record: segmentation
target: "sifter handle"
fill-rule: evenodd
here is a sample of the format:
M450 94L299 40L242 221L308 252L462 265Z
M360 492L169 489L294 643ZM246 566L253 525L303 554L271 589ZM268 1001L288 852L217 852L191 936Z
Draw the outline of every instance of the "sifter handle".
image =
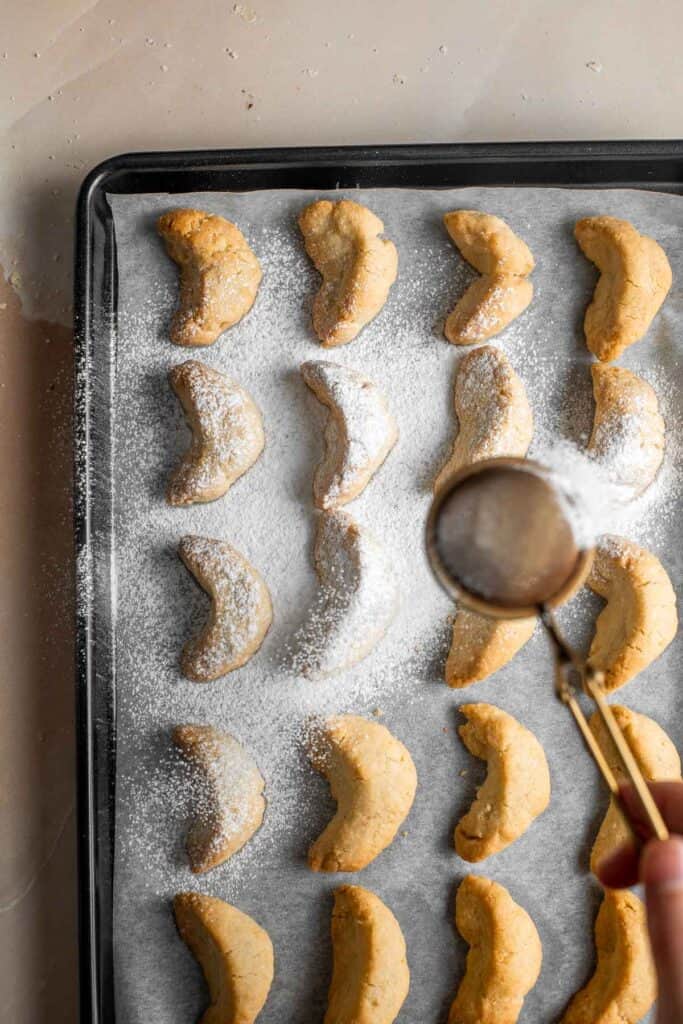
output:
M623 734L606 699L602 683L602 674L587 666L584 675L584 688L596 704L598 712L616 748L627 775L637 794L652 834L661 840L667 840L670 836L669 831ZM623 802L617 792L617 797L622 812L635 832L633 825L624 809Z

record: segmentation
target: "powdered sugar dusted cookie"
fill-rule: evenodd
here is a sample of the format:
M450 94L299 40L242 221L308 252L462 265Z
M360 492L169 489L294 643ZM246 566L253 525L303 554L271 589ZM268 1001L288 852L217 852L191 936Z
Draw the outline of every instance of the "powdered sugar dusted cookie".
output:
M219 899L194 892L187 892L176 895L173 905L177 927L180 935L202 968L210 994L211 1004L201 1019L200 1024L254 1024L267 999L274 975L274 956L272 944L267 932L245 913Z
M611 705L612 712L645 779L649 781L679 780L681 775L681 762L676 748L665 732L655 721L624 706ZM632 833L612 798L591 851L591 869L595 872L598 864L607 858L620 846L632 840ZM626 779L622 763L600 715L596 712L591 716L589 724L610 767L619 781Z
M303 626L298 633L295 666L309 676L327 676L349 668L366 657L385 634L398 608L398 586L391 561L380 544L368 529L357 522L345 510L323 512L319 519L314 555L315 564L320 584L316 599Z
M471 284L447 319L444 332L447 339L454 344L467 345L482 342L499 333L527 308L533 297L533 286L527 277L534 267L533 256L524 242L498 217L476 211L461 210L448 213L443 217L446 229L463 256L482 276Z
M666 648L676 635L678 622L675 593L665 569L652 553L623 538L607 535L598 543L594 560L587 582L589 587L606 600L606 606L597 618L595 634L589 652L589 664L604 673L604 686L609 691L619 688L652 663Z
M379 387L354 370L328 361L313 361L302 364L301 371L304 381L317 397L329 410L325 433L325 454L315 473L313 490L316 507L323 509L336 508L349 502L361 493L375 472L382 464L398 438L397 424Z
M255 568L229 544L218 540L195 536L184 536L180 543L179 552L182 561L211 599L211 608L208 622L198 635L186 643L181 658L181 668L184 675L193 681L206 682L216 679L244 665L260 647L272 621L272 604L267 586Z
M453 623L451 646L445 667L445 682L453 688L462 688L486 678L508 663L531 637L536 626L537 618L521 618L509 620L487 618L461 606L457 611Z
M479 876L468 875L459 886L456 897L456 927L470 947L467 957L466 970L449 1013L448 1024L516 1024L523 1005L524 998L537 982L542 962L542 947L535 925L528 913L514 901L507 890L500 884Z
M406 954L406 945L399 923L385 904L373 893L359 886L346 885L335 890L332 920L333 971L324 1024L393 1024L408 993L410 977Z
M262 823L265 807L263 793L265 782L254 759L234 737L209 725L178 725L173 732L173 741L185 757L194 771L192 822L187 837L186 846L191 869L194 873L203 873L224 862L245 845Z
M397 274L398 260L397 250L393 243L379 237L385 231L382 221L364 206L349 200L334 202L320 200L309 205L300 213L299 222L307 253L324 280L313 304L313 324L316 334L325 347L331 347L347 343L354 339L363 327L378 314L384 305Z
M671 287L672 275L668 260L662 248L653 239L639 234L635 227L627 221L608 216L582 218L575 226L575 237L584 255L596 265L601 275L585 316L584 327L587 346L600 360L608 362L618 358L623 351L645 335Z
M198 361L190 360L172 368L169 374L170 383L181 402L192 433L191 445L169 481L167 496L170 505L180 505L211 501L224 495L234 482L252 466L263 450L265 440L261 414L252 397L235 382Z
M462 705L459 709L468 721L457 729L467 749L475 756L487 761L487 777L468 812L461 818L455 830L455 847L458 854L468 862L478 862L507 847L522 835L536 818L547 808L550 798L550 776L543 748L532 732L520 724L515 718L493 705L480 703Z
M454 402L459 428L451 455L435 479L434 490L438 491L447 486L455 473L463 467L485 459L502 456L525 456L531 442L533 431L533 418L523 383L502 351L492 346L482 346L465 355L459 364L455 381Z
M659 412L657 396L650 384L629 370L615 366L594 363L591 367L595 405L594 423L587 450L604 468L614 483L627 489L634 497L641 493L652 483L662 462L665 444L665 423Z
M170 335L173 342L185 346L211 345L221 333L239 321L253 305L262 276L259 262L236 225L222 217L193 209L177 209L162 215L157 222L158 231L164 240L168 254L179 266L181 271L179 308L172 322Z
M607 889L595 923L595 941L598 964L588 984L573 997L560 1024L636 1024L647 1014L656 998L657 992L656 977L650 949L644 904L631 890L611 890Z
M333 797L337 803L336 814L309 851L308 862L313 870L330 872L362 870L392 842L412 806L417 784L416 770L408 749L381 724L354 715L342 715L326 720L322 734L312 745L310 756L314 767L328 779Z

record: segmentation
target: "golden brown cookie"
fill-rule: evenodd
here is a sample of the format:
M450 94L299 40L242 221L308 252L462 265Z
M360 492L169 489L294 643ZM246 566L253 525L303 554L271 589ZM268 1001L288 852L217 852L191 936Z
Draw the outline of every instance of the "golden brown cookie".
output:
M595 940L597 959L596 969L588 984L573 997L560 1024L637 1024L651 1008L657 993L656 979L649 943L644 905L631 891L607 889L595 923Z
M536 737L513 717L492 704L463 704L459 709L468 721L457 730L469 752L487 762L487 776L468 812L459 820L454 836L456 852L468 862L478 862L507 847L522 835L537 817L547 808L550 798L550 776L544 751Z
M323 512L319 518L314 554L314 560L320 586L315 600L297 637L295 663L302 673L311 677L323 677L348 669L366 657L385 634L397 611L399 598L397 580L391 560L380 543L367 528L359 523L343 510Z
M591 302L586 311L584 326L587 348L602 361L608 362L618 358L623 351L645 335L671 287L672 275L668 260L663 250L653 239L642 235L627 221L608 216L582 218L575 226L575 237L584 255L597 266L600 276Z
M467 345L485 341L499 333L527 308L533 297L533 285L525 278L534 268L533 256L524 242L498 217L476 211L461 210L448 213L443 217L446 229L463 256L482 276L471 284L446 320L444 332L447 339L454 344Z
M591 367L595 405L594 423L587 450L598 463L603 466L612 482L624 488L634 497L641 493L652 483L662 462L665 444L665 423L659 412L657 396L650 384L629 370L616 366L594 363Z
M621 537L607 535L597 544L595 558L587 582L589 587L608 602L597 619L595 632L589 652L589 662L595 669L604 672L604 687L609 691L619 688L652 663L666 648L676 635L678 623L675 594L667 573L657 558L647 550Z
M484 459L502 456L525 456L531 442L533 431L533 418L523 383L502 351L492 346L482 346L465 355L458 365L454 390L454 404L459 427L450 457L437 476L434 485L435 493L443 489L461 468Z
M463 879L456 896L456 927L470 947L467 957L466 970L449 1013L448 1024L516 1024L526 995L534 986L539 976L542 960L542 947L535 925L526 911L514 901L503 886L480 876L469 875Z
M410 976L406 955L406 946L400 926L393 914L375 894L359 886L344 885L335 891L332 921L333 971L324 1024L393 1024L409 991Z
M312 870L330 872L362 870L392 843L413 802L417 783L416 769L408 750L381 724L354 715L342 715L329 719L325 724L323 733L311 747L311 760L314 768L326 777L337 805L336 814L309 850L308 861Z
M234 737L209 725L189 725L177 725L173 731L173 741L187 760L194 773L192 820L187 836L186 847L192 873L203 873L224 862L245 845L261 825L265 809L263 793L265 782L254 759Z
M445 666L445 682L453 688L463 688L490 676L510 661L531 637L538 621L535 617L506 620L488 618L461 606L457 611L453 623L451 646Z
M298 223L303 235L306 251L324 280L313 304L313 324L316 335L326 348L348 343L356 337L363 327L379 313L386 301L391 287L397 277L398 259L397 250L393 243L379 237L385 231L382 221L363 205L349 200L334 202L321 200L308 205L299 216Z
M252 565L229 544L217 540L195 536L184 536L179 544L179 554L186 567L212 600L208 621L201 632L186 643L181 658L181 670L187 678L197 682L207 682L223 676L245 664L260 647L272 621L272 606L269 591L262 577Z
M265 1003L272 983L274 971L274 957L272 943L267 933L251 917L219 899L192 892L176 894L173 905L178 931L202 969L209 989L211 1004L201 1019L200 1024L253 1024Z
M678 780L681 775L681 762L676 748L663 729L651 719L624 706L612 705L611 709L637 763L645 779L649 781ZM597 865L618 848L632 839L632 834L614 801L610 799L610 803L591 851L590 866L595 873ZM591 716L589 724L613 772L620 782L626 779L622 764L600 715L596 712Z
M239 321L253 306L262 275L259 262L236 225L219 216L192 209L177 209L162 215L157 222L157 228L165 243L168 254L180 267L180 303L171 325L170 336L174 343L185 346L210 345L227 329Z
M313 361L302 364L301 371L304 381L316 396L329 410L325 433L325 453L316 470L313 486L315 506L321 509L337 508L348 503L361 493L375 472L382 464L398 439L398 431L396 422L380 389L372 382L353 369L326 361Z
M252 466L263 450L265 440L261 413L249 393L227 377L196 360L190 360L172 368L169 374L171 386L180 400L192 433L192 443L168 483L167 498L170 504L176 506L212 501L224 495L234 482Z

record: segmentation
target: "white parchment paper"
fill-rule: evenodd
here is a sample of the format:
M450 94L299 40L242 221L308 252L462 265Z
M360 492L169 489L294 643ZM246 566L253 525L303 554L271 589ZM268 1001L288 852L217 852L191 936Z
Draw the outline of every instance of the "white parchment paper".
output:
M503 883L531 915L543 940L543 970L521 1013L523 1022L553 1021L594 968L593 925L601 890L588 871L589 849L608 801L567 712L553 697L550 652L541 632L497 675L464 691L452 691L442 682L452 608L429 574L421 541L432 481L456 432L451 396L455 369L462 353L442 339L442 321L473 275L447 237L440 218L449 209L467 206L499 214L528 242L536 258L534 303L497 339L525 383L537 422L533 454L559 438L584 445L593 417L589 362L580 325L597 276L572 239L573 223L581 216L604 213L625 217L663 244L673 267L674 287L646 340L628 350L620 362L645 376L658 392L669 433L666 465L650 494L616 526L658 553L677 585L681 566L678 475L683 297L683 203L679 197L634 191L511 189L340 192L371 206L400 250L399 278L382 313L352 344L329 352L321 349L310 328L310 302L319 280L305 255L295 222L300 207L322 193L284 192L109 197L115 218L119 280L116 365L117 787L114 930L117 1019L126 1024L188 1024L208 1003L201 973L175 932L170 903L174 892L193 887L233 902L267 929L275 946L276 974L262 1024L311 1024L323 1018L331 967L329 925L333 888L346 880L374 890L396 914L407 940L412 987L399 1019L414 1024L443 1020L463 971L466 947L453 926L454 894L461 878L472 869ZM321 451L323 413L297 374L303 359L328 358L362 371L384 389L399 423L400 442L364 493L348 510L377 534L394 556L403 590L401 612L384 641L354 670L326 683L307 682L286 671L286 651L316 587L310 552L315 526L310 480ZM299 741L309 715L338 710L381 715L380 719L409 747L418 769L419 787L414 808L393 845L358 876L319 876L306 867L305 852L333 811L325 782L311 771ZM509 849L472 868L455 856L451 833L485 773L457 739L458 704L475 700L498 704L535 732L549 758L553 788L551 808ZM181 204L206 209L238 222L261 261L265 277L252 313L210 348L187 351L171 345L167 332L177 295L177 273L154 230L157 216ZM190 437L165 376L170 366L197 357L247 386L263 411L267 440L264 455L221 501L201 508L171 509L164 503L164 483ZM267 781L268 808L262 829L242 852L205 877L192 877L183 854L188 791L171 751L169 731L178 722L211 722L235 734L251 749ZM240 671L205 687L182 680L177 663L182 644L206 613L207 602L180 563L175 548L185 532L228 539L262 571L274 599L274 624L260 652ZM677 743L683 716L680 644L674 643L661 659L618 694L617 701L653 716ZM585 643L600 602L583 593L563 616L572 639Z

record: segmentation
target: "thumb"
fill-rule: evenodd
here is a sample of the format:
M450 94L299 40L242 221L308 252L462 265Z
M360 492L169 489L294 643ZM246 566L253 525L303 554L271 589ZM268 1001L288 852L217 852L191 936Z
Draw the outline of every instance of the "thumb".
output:
M678 1024L683 1018L683 837L673 837L666 841L651 840L643 851L640 867L640 877L645 887L648 922L653 955L659 983L658 1024Z

